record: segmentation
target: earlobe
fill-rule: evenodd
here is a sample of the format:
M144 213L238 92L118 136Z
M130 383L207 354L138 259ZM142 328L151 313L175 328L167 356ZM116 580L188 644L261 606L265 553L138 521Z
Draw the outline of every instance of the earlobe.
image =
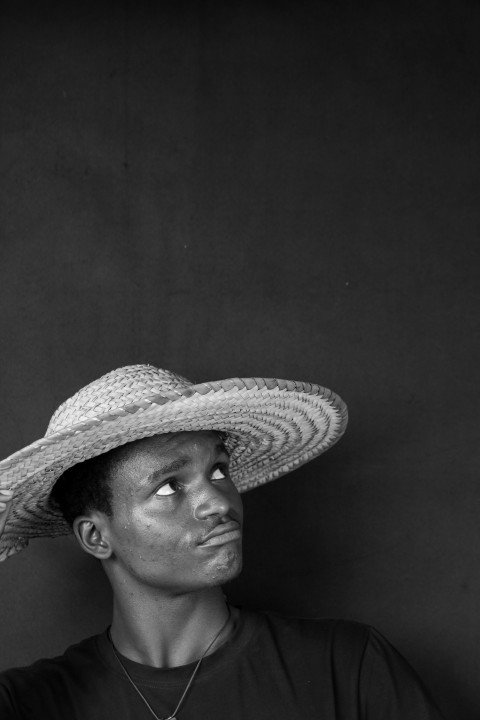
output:
M104 560L111 556L111 550L104 524L99 517L87 516L78 516L73 523L73 531L80 545L84 550L98 559Z

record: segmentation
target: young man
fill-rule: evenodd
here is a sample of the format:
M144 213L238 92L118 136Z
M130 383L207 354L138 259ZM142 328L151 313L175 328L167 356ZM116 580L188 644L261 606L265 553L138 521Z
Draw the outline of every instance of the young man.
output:
M82 548L101 561L113 589L113 615L110 629L71 648L62 656L0 674L0 717L4 720L91 720L98 718L184 720L276 720L280 718L306 720L438 720L440 716L409 666L377 632L360 624L338 621L295 620L228 607L220 587L241 571L242 502L238 493L273 479L320 454L340 438L347 423L346 409L341 399L321 386L279 380L237 379L194 385L174 374L148 366L131 366L109 373L69 398L54 414L45 437L0 463L3 492L0 515L4 528L0 548L2 558L21 550L32 536L61 534L72 529Z

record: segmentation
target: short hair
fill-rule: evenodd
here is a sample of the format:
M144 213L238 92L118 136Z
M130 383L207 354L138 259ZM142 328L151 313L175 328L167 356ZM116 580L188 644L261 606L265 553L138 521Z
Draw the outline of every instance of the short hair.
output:
M67 523L72 527L75 518L93 510L98 510L111 517L113 515L112 504L111 472L112 456L118 448L114 449L98 456L84 461L69 468L59 477L52 489L50 496L50 500L53 506L59 509Z

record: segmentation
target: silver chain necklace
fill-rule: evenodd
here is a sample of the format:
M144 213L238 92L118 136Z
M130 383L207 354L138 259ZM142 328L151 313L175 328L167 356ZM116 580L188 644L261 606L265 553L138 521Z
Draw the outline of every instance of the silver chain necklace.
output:
M176 716L182 705L201 665L202 661L208 652L220 636L227 626L231 618L231 613L230 608L227 604L228 614L227 619L220 629L209 644L197 662L183 693L172 714L164 718L160 718L155 712L134 681L125 667L114 645L109 628L107 632L107 635L110 642L115 656L124 674L156 720L176 720Z

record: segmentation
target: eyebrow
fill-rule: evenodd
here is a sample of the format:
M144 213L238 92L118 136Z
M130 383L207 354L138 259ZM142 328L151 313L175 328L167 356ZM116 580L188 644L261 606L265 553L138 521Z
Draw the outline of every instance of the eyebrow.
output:
M171 462L164 465L154 472L155 475L162 474L167 474L172 472L176 472L180 470L188 464L189 460L188 456L180 456Z
M185 467L190 461L190 457L185 455L181 455L169 463L167 463L151 473L145 480L149 483L157 479L161 475L177 472ZM223 454L225 454L229 459L230 455L222 441L216 445L214 449L217 456Z

